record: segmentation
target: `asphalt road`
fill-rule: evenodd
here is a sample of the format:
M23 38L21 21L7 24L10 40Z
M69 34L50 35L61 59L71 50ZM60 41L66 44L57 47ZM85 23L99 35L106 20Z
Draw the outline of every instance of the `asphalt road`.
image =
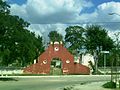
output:
M78 84L86 82L93 82L104 81L108 81L110 80L110 76L106 75L100 75L102 76L97 75L93 76L94 75L67 75L69 76L65 75L67 76L36 76L30 77L32 76L28 77L30 76L26 77L28 76L20 77L13 77L11 78L15 78L19 81L0 81L0 90L63 90L63 89L65 86Z

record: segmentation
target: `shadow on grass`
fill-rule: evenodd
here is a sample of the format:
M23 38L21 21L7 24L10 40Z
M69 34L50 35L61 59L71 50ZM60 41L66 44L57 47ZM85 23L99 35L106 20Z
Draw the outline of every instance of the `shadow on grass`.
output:
M1 76L0 81L19 81L17 79L11 78L6 78L8 77L4 78L6 77L2 77Z
M106 83L102 86L105 88L110 88L112 89L116 88L116 83L111 81Z

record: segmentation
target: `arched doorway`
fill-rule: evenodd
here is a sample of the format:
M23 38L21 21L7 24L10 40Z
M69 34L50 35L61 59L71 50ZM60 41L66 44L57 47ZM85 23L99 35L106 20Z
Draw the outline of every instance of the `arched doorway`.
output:
M53 58L51 61L50 70L50 74L53 75L61 75L62 73L62 63L61 59L57 58Z

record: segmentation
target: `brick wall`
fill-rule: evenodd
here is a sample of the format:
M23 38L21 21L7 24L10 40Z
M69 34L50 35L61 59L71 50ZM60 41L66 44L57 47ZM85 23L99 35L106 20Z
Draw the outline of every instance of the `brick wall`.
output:
M89 74L90 72L89 68L83 65L74 63L74 56L65 48L64 47L62 43L53 43L55 44L50 44L49 46L44 53L41 54L38 58L38 63L34 64L31 65L25 68L24 69L24 73L40 74L49 74L50 72L50 68L51 62L53 58L59 58L61 60L62 64L62 70L63 74Z

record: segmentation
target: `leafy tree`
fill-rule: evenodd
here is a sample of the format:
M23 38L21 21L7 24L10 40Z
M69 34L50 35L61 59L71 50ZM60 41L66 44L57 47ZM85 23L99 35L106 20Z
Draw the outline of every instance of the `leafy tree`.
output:
M83 48L85 42L84 41L84 28L83 28L79 26L70 26L68 27L67 27L65 31L66 31L65 40L66 46L67 44L68 46L68 50L69 49L71 53L76 54L79 50ZM69 44L70 45L68 45L68 44Z
M112 61L115 61L113 63L114 67L115 65L120 66L120 32L118 32L114 34L115 38L114 43L115 41L114 46L114 48L112 48L111 53L113 56L114 59L116 59Z
M96 25L90 25L86 27L86 35L85 33L86 37L86 45L85 45L87 50L92 54L94 55L94 52L96 52L97 56L99 60L98 59L98 64L99 66L103 66L104 64L103 65L104 61L103 62L104 58L103 54L100 53L101 50L105 51L109 51L114 47L113 40L109 37L107 32L106 29L101 27L102 26ZM110 62L108 56L107 58L106 62L107 60L107 65L110 65ZM97 64L97 61L96 62Z
M81 52L83 48L84 49L86 50L93 55L94 55L95 50L97 52L95 53L99 56L96 58L102 59L98 61L101 66L103 65L103 55L101 54L100 53L101 50L108 51L109 51L114 47L113 40L109 37L107 32L106 29L101 27L102 26L96 25L88 25L90 26L86 26L85 30L83 27L77 26L71 26L67 28L66 29L65 42L68 47L68 48L75 56L80 50ZM107 61L107 65L110 65L110 61L109 60L105 60ZM109 59L108 55L107 58L108 59Z
M100 49L104 50L108 50L107 51L112 49L114 47L113 43L114 43L112 39L109 37L107 32L106 29L101 27L102 26L96 25L90 25L86 27L86 35L85 33L86 37L86 45L85 45L87 50L91 52L92 52L97 49L100 51Z
M33 60L37 58L39 54L41 54L43 52L44 48L42 42L42 37L38 36L35 36L35 34L31 32L26 29L29 25L30 24L17 16L10 15L10 9L9 11L10 6L7 3L0 0L0 65L4 66L15 65L22 66L26 66L28 64L33 62Z
M48 35L48 36L50 39L50 41L55 42L56 41L61 42L59 41L63 41L63 36L56 31L51 31Z
M115 78L115 80L119 80L118 73L118 68L120 65L120 32L118 32L114 34L115 38L114 40L115 44L114 42L115 47L111 49L113 50L110 51L110 55L111 69L111 80L112 82ZM114 77L113 71L113 66L115 71L116 68L116 74L114 78L113 75Z
M11 7L7 4L8 3L1 1L3 0L0 0L0 13L9 14L10 12L9 8Z

